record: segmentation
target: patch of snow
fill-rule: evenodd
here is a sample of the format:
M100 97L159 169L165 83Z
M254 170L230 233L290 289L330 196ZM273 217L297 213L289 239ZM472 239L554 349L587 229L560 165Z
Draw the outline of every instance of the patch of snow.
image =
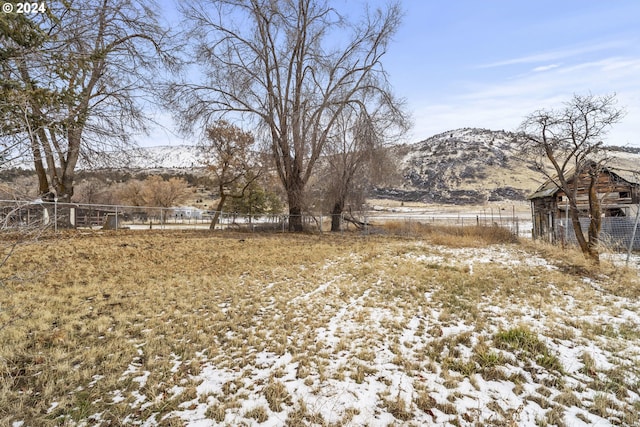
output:
M150 371L144 371L141 376L133 378L132 381L135 382L139 383L139 387L141 388L145 386L148 379L151 373Z
M198 361L199 371L179 380L154 399L145 397L140 391L128 392L135 408L148 409L154 404L179 397L193 383L197 396L180 403L177 410L165 415L153 414L141 425L155 426L168 416L177 416L189 427L218 425L206 416L209 406L235 402L235 406L226 408L222 425L274 426L285 425L288 415L304 406L308 414L319 414L324 424L341 423L352 425L401 425L388 406L401 401L410 412L412 425L482 425L510 419L518 426L536 426L544 422L549 408L542 408L533 398L552 401L569 387L585 407L565 407L564 422L568 425L587 425L583 418L596 425L612 425L612 421L588 412L586 404L593 401L599 393L588 386L594 378L584 371L583 355L588 354L594 362L597 377L605 383L608 370L640 364L640 347L617 336L586 339L588 325L607 325L617 335L623 326L635 331L640 323L640 314L635 301L607 294L604 285L593 278L575 282L578 290L567 289L559 284L541 282L545 297L555 301L541 310L538 297L497 301L487 294L473 302L477 315L472 319L461 314L440 320L451 309L435 303L439 297L438 284L419 294L419 301L395 298L398 282L392 273L382 271L369 283L346 273L331 275L340 261L327 261L323 271L332 278L301 290L285 304L300 324L289 332L286 350L276 351L268 347L246 349L246 364L240 365L233 354L222 352L208 357L205 351L196 352L195 360L184 360L173 352L169 356L172 374L179 374L181 365ZM559 361L563 372L557 373L542 367L538 359L507 350L491 348L508 359L498 367L506 376L516 375L524 381L516 393L516 381L484 379L480 373L463 374L445 366L438 357L472 362L477 343L485 342L491 347L495 332L512 328L519 325L528 327ZM408 260L415 263L445 265L479 271L490 263L515 272L529 272L539 267L550 270L556 268L545 260L513 247L457 248L412 246L411 250L378 257L390 267ZM262 304L246 332L260 330L268 318L281 319L287 314L278 311L277 300L261 289ZM291 399L277 411L270 410L263 391L270 381L277 381L285 387ZM144 386L150 373L143 370L139 358L135 358L122 375ZM426 393L439 405L427 411L418 410L414 401L420 393ZM453 342L462 335L465 340L435 356L428 350L440 343ZM567 326L567 340L552 329L558 318L572 319ZM264 409L268 419L262 424L244 415L254 408ZM587 305L574 293L582 290L602 300L594 306ZM610 394L615 404L625 405L640 398L630 389L624 400ZM321 350L298 348L295 343L309 338ZM126 400L123 391L115 391L111 397L114 404ZM312 328L304 324L304 315L322 320ZM241 329L226 332L226 337L237 339L244 335ZM457 414L444 413L445 405L453 406ZM231 309L229 301L219 304L221 311ZM352 254L353 263L367 262ZM302 360L306 360L304 375L300 374ZM465 424L463 413L472 420ZM348 413L352 415L346 423L344 416ZM541 389L547 390L548 396L541 395Z

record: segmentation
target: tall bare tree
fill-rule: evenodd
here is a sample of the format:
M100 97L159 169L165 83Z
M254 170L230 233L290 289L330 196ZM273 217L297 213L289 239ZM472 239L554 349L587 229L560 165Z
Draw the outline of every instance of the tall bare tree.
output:
M9 40L11 55L2 64L3 77L12 83L8 90L16 102L10 122L11 128L4 126L3 138L10 132L20 134L28 146L39 180L39 192L46 198L57 197L60 202L69 202L72 196L76 167L81 156L89 157L128 143L132 133L146 130L141 100L148 91L152 74L147 72L157 64L162 55L160 47L165 35L157 22L155 11L159 9L152 1L105 0L71 0L47 3L47 13L30 15L27 22L16 22L38 35L37 43L21 43L14 38Z
M206 138L198 146L204 155L204 162L207 168L213 175L215 184L218 188L219 200L210 227L211 231L215 228L227 198L243 198L246 191L260 176L260 167L252 151L254 140L253 135L225 121L220 121L206 130Z
M601 169L605 159L603 155L603 139L611 126L620 121L623 116L623 110L618 108L615 95L596 96L590 95L576 95L560 109L546 109L537 111L526 117L520 127L524 149L538 157L536 163L539 170L567 196L572 224L579 245L583 253L596 262L600 261L597 247L601 221L601 210L596 187ZM579 220L581 213L578 206L578 196L579 180L582 176L588 179L588 195L590 224L586 238L583 232Z
M197 122L206 122L224 115L241 116L260 126L271 151L277 172L286 192L290 217L289 228L295 231L302 230L302 214L305 207L305 188L335 124L343 109L361 99L364 91L390 92L387 77L381 62L391 38L400 24L401 10L397 3L383 10L367 11L363 19L358 23L349 22L327 3L319 0L201 0L182 4L181 8L191 27L190 40L199 40L192 54L205 76L201 84L190 84L184 81L169 86L167 94L175 108L180 111L184 129L189 129Z
M185 202L193 192L189 187L187 181L182 178L174 177L165 180L162 176L156 175L151 175L143 181L135 180L131 180L124 184L119 193L120 200L132 206L157 207L165 208L161 210L161 220L164 224L169 209L176 206L177 204Z
M332 217L331 231L340 231L343 211L348 200L353 205L361 206L372 186L391 181L397 174L397 169L392 158L389 154L388 147L407 131L409 122L401 107L401 102L384 97L372 100L363 98L361 104L354 104L342 110L327 144L325 166L320 180L326 184L324 191Z

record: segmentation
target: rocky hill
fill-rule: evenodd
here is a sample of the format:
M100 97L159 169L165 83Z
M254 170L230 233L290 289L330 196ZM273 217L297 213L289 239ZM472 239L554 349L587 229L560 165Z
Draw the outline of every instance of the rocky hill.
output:
M415 144L394 147L404 177L403 184L398 188L378 188L375 193L376 197L408 201L420 201L428 203L463 204L481 204L488 201L523 200L537 189L545 180L544 176L537 170L532 159L524 155L515 134L511 132L472 128L465 128L442 133ZM631 170L638 170L640 163L640 147L608 147L608 155L611 159L610 164L619 168Z
M538 187L542 181L540 174L536 172L531 161L523 158L514 133L503 131L493 131L484 129L466 128L441 133L418 143L396 147L394 150L401 166L404 182L400 188L380 188L376 190L376 196L411 201L421 201L429 203L474 204L500 200L524 200L526 196Z

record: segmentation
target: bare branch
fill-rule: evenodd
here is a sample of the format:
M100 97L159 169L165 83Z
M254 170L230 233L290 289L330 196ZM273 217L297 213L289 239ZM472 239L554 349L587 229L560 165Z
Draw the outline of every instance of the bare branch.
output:
M596 248L601 214L597 196L596 184L600 172L607 159L603 152L603 140L611 126L620 121L624 114L623 110L616 107L615 95L596 96L590 95L576 95L559 110L539 110L526 117L520 127L524 151L534 156L537 167L568 199L574 231L581 248L586 255L597 261L598 255ZM593 225L589 230L589 239L585 238L579 222L580 213L577 202L579 182L583 176L588 177L589 216Z
M251 124L259 129L271 152L277 173L288 195L289 210L295 219L290 225L295 230L302 226L296 223L303 209L305 188L343 110L360 102L372 92L378 92L381 98L392 100L386 74L381 65L381 60L392 36L399 26L401 12L397 3L367 16L359 23L347 23L335 9L318 0L231 0L215 1L201 0L182 5L182 10L192 29L188 36L199 41L192 54L204 77L205 84L195 84L184 80L167 86L165 93L169 104L178 114L183 131L204 127L223 116ZM336 47L336 39L344 43Z

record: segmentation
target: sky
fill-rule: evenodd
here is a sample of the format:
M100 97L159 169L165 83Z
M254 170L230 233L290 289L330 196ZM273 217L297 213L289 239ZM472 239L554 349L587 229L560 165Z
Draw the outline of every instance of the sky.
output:
M397 94L405 98L413 115L414 126L410 140L419 141L438 133L462 127L479 127L497 130L512 130L517 128L526 115L538 109L559 107L575 94L617 94L618 105L626 110L626 117L610 131L607 142L614 145L640 145L640 2L635 0L600 1L594 0L526 0L470 0L436 1L406 0L402 2L406 12L404 22L390 48L385 64Z
M497 130L516 130L526 115L539 109L560 107L575 94L605 95L615 93L619 107L627 111L623 120L612 128L605 141L612 145L627 145L640 147L640 0L402 0L401 5L405 12L402 24L382 61L395 93L405 100L414 125L402 142L418 142L438 133L465 127L476 127ZM388 0L332 0L336 7L355 17L360 15L366 4L370 7L385 6ZM167 130L156 129L150 139L157 145L171 145L185 142Z

